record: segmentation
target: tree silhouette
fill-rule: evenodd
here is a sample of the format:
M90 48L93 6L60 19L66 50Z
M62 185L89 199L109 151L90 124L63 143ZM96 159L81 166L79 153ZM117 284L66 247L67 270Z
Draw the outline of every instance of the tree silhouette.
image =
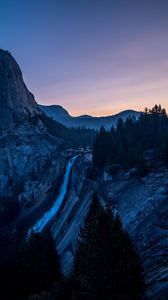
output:
M19 286L16 287L18 293L23 296L29 295L32 293L40 292L46 288L49 288L53 282L60 282L62 277L58 254L57 253L52 236L50 232L45 233L45 235L41 235L40 233L36 233L32 232L30 237L21 244L18 255L17 262L17 268L18 282Z
M153 152L153 157L150 157L154 164L161 160L167 162L167 143L168 121L166 110L159 105L155 105L152 109L145 109L145 112L141 114L140 118L136 122L135 118L128 117L124 123L120 117L116 129L112 128L110 131L106 131L103 127L97 135L94 145L93 156L93 162L95 167L102 169L109 166L118 165L123 169L126 170L133 168L137 168L139 175L145 175L147 170L146 166L150 165L145 159L145 152L149 150Z
M74 271L74 279L79 283L79 287L74 291L72 299L105 299L103 300L112 299L127 299L131 300L142 299L145 288L144 282L138 256L137 255L128 233L123 228L120 219L112 214L110 207L103 208L98 201L97 196L95 196L88 215L83 226L81 228L78 243L78 248Z

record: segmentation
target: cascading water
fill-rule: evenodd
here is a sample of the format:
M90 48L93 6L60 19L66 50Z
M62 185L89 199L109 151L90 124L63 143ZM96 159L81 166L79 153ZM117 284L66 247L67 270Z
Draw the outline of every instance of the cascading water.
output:
M62 185L61 186L59 194L54 203L52 207L43 215L39 221L30 228L28 232L28 237L33 229L34 232L41 232L47 224L53 217L56 214L60 207L64 199L67 192L67 189L70 175L72 167L76 158L78 157L78 155L70 159L66 167L66 171L64 176Z

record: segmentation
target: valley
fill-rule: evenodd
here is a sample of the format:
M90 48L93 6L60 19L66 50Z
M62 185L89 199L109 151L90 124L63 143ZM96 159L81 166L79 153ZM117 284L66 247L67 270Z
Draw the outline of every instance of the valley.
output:
M49 229L53 236L55 248L59 254L62 271L66 278L72 273L78 244L77 240L80 229L84 223L95 192L103 208L109 205L114 214L119 214L124 227L128 232L138 252L144 271L147 286L146 299L166 299L168 292L168 262L167 258L168 240L167 218L168 214L168 178L167 155L167 139L166 135L168 126L166 111L157 105L152 109L140 115L137 111L130 117L130 111L117 119L114 124L111 119L104 129L101 118L94 119L92 125L85 128L73 128L72 123L67 127L58 120L45 115L36 102L33 95L29 92L23 80L21 71L15 60L9 52L0 49L0 100L3 108L0 113L0 182L1 228L3 233L16 236L29 237L32 231L42 233ZM81 126L87 123L76 123ZM91 118L85 116L79 119ZM94 131L100 128L100 132ZM157 139L154 138L157 132Z

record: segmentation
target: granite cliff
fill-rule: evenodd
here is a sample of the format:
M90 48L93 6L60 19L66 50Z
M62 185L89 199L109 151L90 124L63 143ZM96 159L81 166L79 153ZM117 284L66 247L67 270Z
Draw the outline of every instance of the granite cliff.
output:
M63 175L66 160L58 149L64 140L52 135L41 117L44 115L40 110L33 96L29 91L24 83L21 70L15 60L9 52L0 49L0 103L1 107L0 112L0 194L1 202L8 197L18 197L23 213L24 208L28 209L28 207L35 206L41 201L46 199L47 192L56 184L59 177Z

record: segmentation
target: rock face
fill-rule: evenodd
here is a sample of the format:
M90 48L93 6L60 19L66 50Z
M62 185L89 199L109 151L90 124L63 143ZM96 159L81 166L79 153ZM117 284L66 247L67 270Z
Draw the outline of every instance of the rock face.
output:
M16 120L19 121L27 116L31 116L37 114L42 114L37 104L34 99L34 97L28 90L23 80L22 73L18 65L15 60L9 52L0 49L0 102L1 106L0 115L0 133L3 134L7 129L12 129Z
M39 105L40 109L48 116L53 119L59 122L68 127L84 127L92 129L99 129L103 125L106 129L110 129L112 126L116 127L119 118L122 118L124 122L129 116L131 117L135 117L135 119L138 119L141 113L133 110L127 110L120 113L112 116L98 117L94 117L87 115L82 115L78 117L74 117L70 115L69 114L64 108L58 105L47 106Z
M89 208L91 201L91 197L93 193L93 183L86 179L86 174L88 163L84 162L78 157L74 164L72 172L71 180L69 184L69 189L63 204L59 211L55 217L51 225L51 229L54 239L56 242L56 246L61 257L61 263L62 269L65 275L68 275L71 271L73 267L73 261L75 254L77 243L77 239L80 226L81 226Z
M87 178L87 170L89 166L81 156L75 163L70 184L68 193L63 205L56 217L51 227L61 258L62 265L65 275L69 273L73 265L73 260L76 248L76 241L80 226L83 222L88 210L93 192L96 190L103 204L110 203L115 210L119 213L124 225L129 232L134 241L140 255L145 271L146 280L148 287L147 296L151 299L167 299L168 287L168 259L167 255L168 243L168 226L167 222L168 210L168 170L163 167L155 171L142 179L135 176L128 179L116 179L104 181L103 176L94 181Z
M166 295L168 295L168 258L167 254L168 248L168 224L167 220L168 214L168 170L164 168L160 168L147 176L140 181L137 177L127 180L112 181L101 185L101 191L102 199L109 199L112 204L119 213L123 222L125 227L126 227L135 243L139 252L145 271L146 277L146 281L149 287L148 292L149 299L166 299Z
M54 136L49 133L46 126L40 118L43 114L40 110L33 96L28 90L23 80L21 71L15 60L9 52L0 49L0 103L1 107L0 112L0 199L7 197L18 197L22 207L27 209L36 205L45 200L48 190L56 184L58 179L64 172L66 160L61 154L59 150L62 140Z

